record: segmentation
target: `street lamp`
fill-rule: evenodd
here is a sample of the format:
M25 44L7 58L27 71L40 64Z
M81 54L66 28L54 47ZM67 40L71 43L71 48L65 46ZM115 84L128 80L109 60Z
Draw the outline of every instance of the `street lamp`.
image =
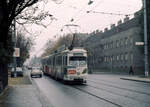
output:
M90 5L95 1L89 0L88 5Z

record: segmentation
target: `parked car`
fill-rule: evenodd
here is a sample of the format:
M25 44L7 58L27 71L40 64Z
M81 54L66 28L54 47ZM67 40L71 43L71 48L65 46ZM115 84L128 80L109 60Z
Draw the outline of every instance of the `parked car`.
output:
M37 76L41 78L43 74L43 73L40 68L36 67L32 67L32 69L30 75L31 77L36 76L37 78Z
M16 67L16 73L14 70L14 66L11 70L11 77L18 76L24 77L23 76L23 72L22 67Z
M28 67L28 70L32 70L32 67Z

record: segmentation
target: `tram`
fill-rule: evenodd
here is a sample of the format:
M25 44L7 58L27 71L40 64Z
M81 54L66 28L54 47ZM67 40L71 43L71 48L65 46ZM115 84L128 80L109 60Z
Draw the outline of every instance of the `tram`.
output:
M71 50L67 49L61 50L63 51L58 51L53 54L49 56L47 56L43 58L42 59L43 70L44 74L49 75L57 80L58 79L60 79L66 82L71 82L78 81L76 82L86 83L87 78L88 74L87 59L87 52L86 50L82 48L78 48L76 47Z

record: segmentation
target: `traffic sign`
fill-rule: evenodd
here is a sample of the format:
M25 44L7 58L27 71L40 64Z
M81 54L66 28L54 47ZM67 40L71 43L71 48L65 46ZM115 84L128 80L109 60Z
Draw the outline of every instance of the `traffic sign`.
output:
M14 48L13 58L14 57L20 57L20 48Z
M140 46L138 45L143 46L144 44L144 42L135 42L135 45L137 45Z

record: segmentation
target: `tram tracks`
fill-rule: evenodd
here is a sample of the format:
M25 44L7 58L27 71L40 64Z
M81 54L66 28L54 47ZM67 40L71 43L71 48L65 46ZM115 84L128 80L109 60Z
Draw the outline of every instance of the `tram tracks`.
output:
M97 89L103 91L116 95L125 97L130 99L135 100L146 103L149 103L150 105L150 101L146 101L138 99L137 98L132 96L132 97L127 94L125 95L111 90L106 90L108 89L101 88L94 86L88 84L87 86Z
M127 88L125 88L121 87L108 84L100 82L92 81L93 80L88 80L88 81L98 84L100 84L111 87L123 90L136 93L141 94L148 95L149 97L150 93L142 92L144 91L139 91Z
M113 102L108 99L101 97L90 92L81 88L75 86L71 86L74 88L82 92L97 98L104 101L109 103L117 107L121 107L123 106L118 104L114 102Z
M123 107L124 103L123 105L123 102L118 103L118 100L117 102L113 99L111 99L111 97L106 98L108 97L103 97L103 94L102 96L95 93L98 93L96 92L90 91L93 89L88 90L87 88L85 89L81 86L70 86L82 92L97 98L100 100L102 100L113 105L117 107ZM150 103L150 101L145 101L141 99L140 99L135 98L137 97L131 96L120 94L117 93L109 90L107 90L103 88L101 88L87 84L86 85L87 87L91 87L96 89L110 93L111 96L113 94L119 96L121 97L119 98L124 97L127 99L124 101L128 101L128 99L132 99L130 101L132 104L132 101L139 102L143 103L141 104L145 104L145 103L149 105Z
M148 105L150 104L150 103L147 99L145 102L142 98L139 98L137 97L139 93L138 93L136 97L136 95L134 96L130 96L133 94L130 94L128 97L128 94L124 93L120 93L115 90L116 91L109 89L106 88L108 87L105 87L101 86L103 87L95 86L97 85L90 82L92 81L87 82L89 83L83 85L71 84L64 85L61 81L60 84L60 85L65 88L69 88L70 86L71 90L73 88L80 92L88 95L99 100L99 101L103 101L107 103L107 104L111 104L112 106L121 107L125 106L125 104L129 105L128 104L132 105L136 104L140 104L141 107L145 104ZM125 87L123 91L127 89ZM114 87L118 89L119 85L118 87ZM131 93L133 92L134 91L133 89ZM92 80L95 82L97 81ZM100 84L102 83L97 83ZM54 80L53 82L55 82ZM129 91L128 89L127 91Z
M87 94L96 98L102 101L104 101L117 107L122 107L122 105L120 105L114 102L109 100L109 99L104 98L94 94L91 92L87 90L85 90L81 87L79 86L83 86L82 85L78 85L79 87L78 87L75 85L65 85L61 82L60 81L60 85L62 85L62 87L67 88L65 87L69 87L68 86L78 90L79 91L83 93ZM45 78L48 79L50 82L50 79L49 78ZM55 82L57 81L53 81L51 82ZM53 80L52 78L51 80ZM85 83L84 85L86 85Z

